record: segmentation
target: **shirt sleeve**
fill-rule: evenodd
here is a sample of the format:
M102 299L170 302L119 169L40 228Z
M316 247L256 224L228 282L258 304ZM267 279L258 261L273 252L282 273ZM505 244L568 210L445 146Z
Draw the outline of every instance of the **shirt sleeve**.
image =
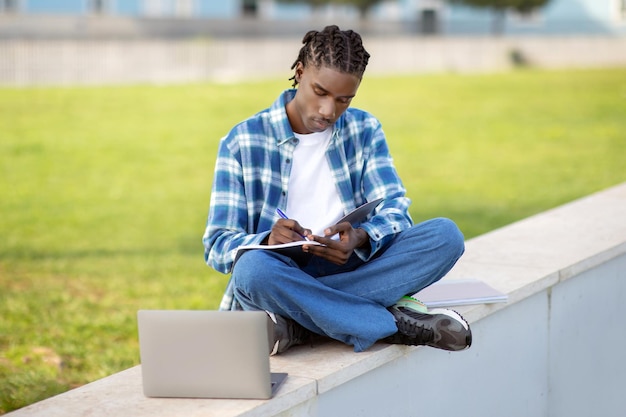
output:
M363 178L362 182L363 192L368 201L383 197L384 201L377 210L374 216L359 226L367 232L370 238L370 250L356 249L357 255L366 261L370 259L400 232L412 226L413 222L408 211L411 201L406 196L406 191L394 165L382 126L373 116L369 121L371 127L370 131L371 140L363 149Z
M210 266L221 273L230 273L237 248L242 245L257 244L262 242L269 232L255 233L251 230L248 212L248 206L244 191L243 172L240 154L237 149L236 142L226 137L220 141L214 173L214 177L211 195L209 213L203 240L205 261Z

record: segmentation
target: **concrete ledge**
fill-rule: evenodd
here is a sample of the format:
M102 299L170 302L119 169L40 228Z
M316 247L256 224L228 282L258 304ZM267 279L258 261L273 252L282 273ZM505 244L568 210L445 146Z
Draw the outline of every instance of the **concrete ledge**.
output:
M468 306L458 309L472 325L475 343L469 351L452 353L428 348L377 344L367 352L355 354L350 347L334 342L298 347L271 359L272 371L289 372L289 377L274 399L267 401L250 400L150 399L142 395L140 365L122 372L8 414L13 417L40 416L254 416L321 416L390 415L411 409L443 415L503 415L512 416L591 415L620 416L619 393L626 384L626 364L620 359L626 340L626 328L620 320L621 305L626 294L626 183L518 222L468 241L466 254L446 278L476 277L509 294L509 303L503 304Z

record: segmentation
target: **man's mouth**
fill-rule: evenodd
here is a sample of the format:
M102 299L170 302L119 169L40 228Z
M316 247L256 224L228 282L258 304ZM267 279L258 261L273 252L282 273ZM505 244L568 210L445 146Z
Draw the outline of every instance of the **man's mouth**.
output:
M314 124L322 130L324 130L330 126L330 121L326 119L313 119Z

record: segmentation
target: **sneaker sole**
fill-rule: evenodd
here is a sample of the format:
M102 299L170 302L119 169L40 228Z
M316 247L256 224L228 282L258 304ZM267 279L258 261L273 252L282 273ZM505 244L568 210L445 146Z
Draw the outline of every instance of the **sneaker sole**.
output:
M438 308L437 309L433 309L428 312L427 314L432 315L446 315L450 317L461 324L465 329L465 330L469 330L469 325L465 319L457 312L455 310Z

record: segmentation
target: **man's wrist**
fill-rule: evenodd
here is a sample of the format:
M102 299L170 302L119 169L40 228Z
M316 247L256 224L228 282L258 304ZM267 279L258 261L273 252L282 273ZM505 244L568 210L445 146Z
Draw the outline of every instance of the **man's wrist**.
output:
M370 247L370 241L368 233L365 230L361 228L354 229L357 233L358 239L358 243L357 248L363 248Z

